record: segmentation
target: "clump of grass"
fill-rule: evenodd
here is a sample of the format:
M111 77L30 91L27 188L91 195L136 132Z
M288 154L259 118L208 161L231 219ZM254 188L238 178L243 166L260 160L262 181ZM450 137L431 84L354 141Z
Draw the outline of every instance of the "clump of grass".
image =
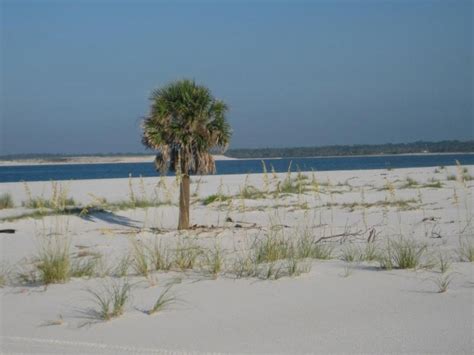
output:
M392 268L407 269L416 268L421 265L422 258L427 249L426 244L420 244L413 240L401 237L397 240L392 240L388 242L387 247L384 254L383 254L378 258L382 268L390 269Z
M149 274L150 269L151 269L147 252L147 248L142 244L137 241L133 241L132 243L133 249L132 247L131 264L132 268L135 272L138 275L147 277Z
M3 209L14 208L14 205L12 197L10 193L2 193L0 196L0 210Z
M403 199L389 200L387 199L382 201L382 200L370 203L368 202L362 202L340 203L342 204L334 203L328 203L324 206L329 207L339 206L345 208L352 212L353 211L358 208L366 209L374 207L379 207L384 208L391 207L395 207L401 210L409 210L415 208L414 204L419 202L415 199Z
M172 287L172 285L170 285L162 292L154 304L152 308L146 311L147 315L152 315L162 311L168 307L172 304L176 302L176 297L170 294L170 291Z
M368 242L364 250L361 254L361 260L368 261L374 261L378 260L379 256L379 251L376 244L373 242Z
M5 263L1 263L3 264L0 264L0 288L2 288L7 285L10 280L11 273L11 269L10 266Z
M344 266L344 269L342 274L340 274L340 276L346 278L352 275L353 273L353 269L350 263L346 262Z
M197 245L189 241L179 241L174 252L172 264L176 267L181 270L193 269L197 262L198 258L203 252L201 248Z
M432 283L433 281L437 287L437 292L439 293L443 293L447 291L449 286L452 281L454 277L454 274L448 273L442 273L436 277L431 279Z
M255 248L255 259L257 263L261 263L272 262L290 257L293 253L293 248L289 240L281 233L274 231L270 231L263 240L257 240L254 246Z
M440 272L444 274L445 273L449 270L452 264L449 254L445 253L439 252L437 256L437 265L439 268Z
M414 188L418 187L419 183L415 180L407 176L406 181L401 187L402 188Z
M63 283L68 281L71 275L71 261L69 253L69 244L67 241L63 241L59 239L56 239L49 241L41 247L36 259L36 267L39 273L38 278L42 284Z
M28 185L25 182L25 188L28 199L21 204L25 207L35 209L51 209L56 213L60 213L65 211L69 206L75 206L76 204L73 198L68 196L68 191L67 187L60 183L52 181L51 196L49 199L42 197L33 197L30 190Z
M361 260L361 253L358 247L352 244L349 244L344 246L341 250L341 259L346 262L352 262Z
M155 242L153 246L148 248L148 252L150 257L151 265L155 271L166 271L170 270L172 266L172 262L168 248L162 247L161 243Z
M302 262L296 258L291 258L286 260L286 270L289 277L293 277L301 275L301 274L309 272L311 269L311 264L307 262Z
M112 275L118 277L125 277L128 273L130 266L132 262L132 258L130 254L127 253L120 258L116 266L112 271Z
M96 256L95 257L91 257L76 259L71 263L70 277L91 277L95 275L96 271L100 258Z
M215 202L224 202L232 199L232 197L227 195L221 194L212 194L203 199L202 202L203 205L207 205L211 204Z
M124 313L125 307L130 297L130 294L132 287L127 281L121 282L114 281L110 284L105 286L99 291L88 289L87 292L92 295L92 299L97 308L89 309L87 313L94 318L106 321L120 316Z
M266 194L262 191L261 191L254 186L250 185L245 185L244 187L240 189L240 193L239 194L241 199L255 199L264 198Z
M229 273L233 274L237 278L254 277L257 273L258 264L256 262L254 256L249 253L240 253L234 261L233 265Z
M464 239L460 238L459 242L458 253L460 261L467 262L474 262L474 244L473 240L469 240L468 238L464 238Z
M224 259L222 251L219 246L215 246L213 250L209 251L205 256L205 268L207 272L215 278L217 278L219 274L223 271L224 267Z
M325 260L331 258L333 251L333 247L328 244L320 243L316 243L315 238L310 235L309 231L305 231L301 237L297 240L295 254L300 258L309 258Z

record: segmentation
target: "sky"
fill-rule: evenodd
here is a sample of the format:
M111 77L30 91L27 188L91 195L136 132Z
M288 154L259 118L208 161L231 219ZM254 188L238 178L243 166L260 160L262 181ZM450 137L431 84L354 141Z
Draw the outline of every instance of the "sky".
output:
M0 0L0 154L43 153L99 153L142 152L140 122L149 110L151 91L174 80L189 78L210 88L214 96L229 104L228 118L233 129L231 148L244 148L393 143L423 140L474 139L473 82L473 0L429 0L223 1L67 0Z

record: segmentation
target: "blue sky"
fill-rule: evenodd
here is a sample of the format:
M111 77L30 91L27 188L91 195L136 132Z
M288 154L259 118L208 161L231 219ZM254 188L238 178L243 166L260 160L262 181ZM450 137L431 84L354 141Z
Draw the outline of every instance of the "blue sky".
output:
M191 78L210 87L216 97L224 99L230 106L229 118L234 131L231 147L270 147L405 142L420 140L473 139L473 2L457 0L245 1L160 1L62 0L52 1L0 0L1 12L1 102L1 154L24 153L144 152L140 142L140 119L148 112L148 96L152 89L179 78Z

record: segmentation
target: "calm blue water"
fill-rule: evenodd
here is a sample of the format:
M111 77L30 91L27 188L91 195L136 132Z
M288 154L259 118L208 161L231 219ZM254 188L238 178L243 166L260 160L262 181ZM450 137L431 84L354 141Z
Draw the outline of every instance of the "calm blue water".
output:
M286 172L291 161L293 171L309 171L313 170L320 171L392 168L429 167L455 165L456 159L463 165L469 165L474 164L474 154L447 154L445 155L410 155L346 157L303 158L281 159L265 159L268 170L273 166L276 172ZM142 176L146 177L157 176L153 163L86 164L56 165L17 166L11 167L0 167L0 182L36 181L84 179L126 178L131 174L135 177ZM216 161L217 174L237 174L262 173L262 165L261 160L229 160L229 161Z

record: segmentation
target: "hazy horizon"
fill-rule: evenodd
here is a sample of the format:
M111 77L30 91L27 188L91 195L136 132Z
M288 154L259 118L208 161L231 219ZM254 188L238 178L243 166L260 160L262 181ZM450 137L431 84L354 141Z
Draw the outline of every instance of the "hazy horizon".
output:
M230 109L228 117L234 132L231 148L272 148L337 145L401 143L420 141L468 140L473 138L473 2L468 0L376 1L213 1L183 2L117 1L18 1L0 0L1 23L0 28L1 55L0 98L1 137L0 154L76 154L146 152L140 141L140 118L147 114L151 90L179 78L191 78L209 87L215 96L228 102Z

